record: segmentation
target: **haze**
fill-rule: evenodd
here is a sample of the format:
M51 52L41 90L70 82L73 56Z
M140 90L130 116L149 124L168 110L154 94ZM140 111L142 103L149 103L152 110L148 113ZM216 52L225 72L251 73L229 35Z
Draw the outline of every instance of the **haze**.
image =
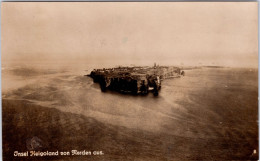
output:
M258 67L258 9L257 2L69 2L2 2L2 60L3 64L10 62L33 62L42 63L46 62L61 63L73 63L106 64L115 65L122 64L153 65L154 62L164 65L214 65L238 67Z

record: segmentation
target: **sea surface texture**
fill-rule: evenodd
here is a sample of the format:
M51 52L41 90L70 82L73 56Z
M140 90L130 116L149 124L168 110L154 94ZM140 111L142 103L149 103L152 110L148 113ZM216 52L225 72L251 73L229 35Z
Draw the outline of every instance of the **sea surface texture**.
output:
M171 160L175 161L190 160L258 160L258 70L249 68L220 68L204 67L186 70L184 77L162 80L162 87L157 98L151 92L147 96L123 94L113 91L101 92L99 85L89 77L83 76L91 71L91 67L75 68L50 67L46 65L36 67L22 66L2 67L2 74L3 157L5 161L12 160L93 160L148 161ZM81 155L33 157L14 157L14 151L25 152L30 150L41 151L48 151L71 152L71 150L86 151L102 151L102 155Z

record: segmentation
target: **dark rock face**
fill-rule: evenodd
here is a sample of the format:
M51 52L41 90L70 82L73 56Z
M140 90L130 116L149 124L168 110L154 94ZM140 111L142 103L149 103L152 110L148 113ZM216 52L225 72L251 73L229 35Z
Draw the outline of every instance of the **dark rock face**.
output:
M159 92L161 88L161 80L173 77L179 77L182 75L184 75L184 71L181 71L180 68L174 67L168 67L164 66L160 67L158 66L154 66L156 67L127 67L111 68L95 69L91 72L89 76L92 78L95 83L99 83L100 85L101 91L104 92L108 89L116 91L123 93L140 94L148 94L149 91L153 92L154 96L158 96Z

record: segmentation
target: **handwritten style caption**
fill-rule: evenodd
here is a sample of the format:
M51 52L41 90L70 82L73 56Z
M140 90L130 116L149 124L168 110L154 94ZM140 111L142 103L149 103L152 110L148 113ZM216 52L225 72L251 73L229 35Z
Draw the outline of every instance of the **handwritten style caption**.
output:
M80 151L76 150L72 150L70 151L56 151L52 152L48 151L23 151L25 152L14 151L14 156L17 157L36 157L53 156L88 156L93 155L97 156L104 155L104 152L102 151L85 151L87 150Z

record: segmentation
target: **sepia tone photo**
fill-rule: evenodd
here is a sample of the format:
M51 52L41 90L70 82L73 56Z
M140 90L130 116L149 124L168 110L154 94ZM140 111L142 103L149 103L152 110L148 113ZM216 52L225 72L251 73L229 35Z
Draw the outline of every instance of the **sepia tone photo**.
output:
M1 8L2 120L2 144L4 161L23 160L61 160L144 161L223 160L259 160L258 131L258 2L2 2Z

